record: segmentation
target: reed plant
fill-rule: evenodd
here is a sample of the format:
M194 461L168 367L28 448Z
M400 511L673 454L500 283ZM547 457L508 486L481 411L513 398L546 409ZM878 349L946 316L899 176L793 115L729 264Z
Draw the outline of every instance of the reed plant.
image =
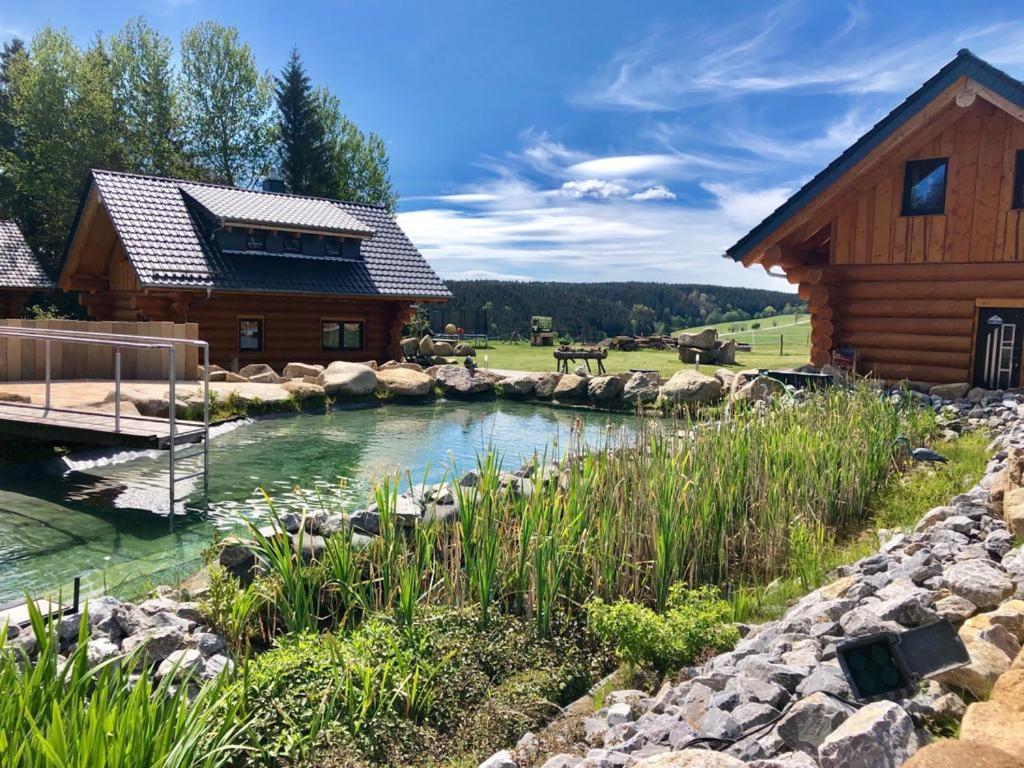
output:
M595 596L610 602L621 598L664 610L674 584L767 585L778 579L794 579L806 590L820 582L833 544L866 520L866 502L901 465L896 438L901 432L920 444L935 430L932 414L886 398L865 386L849 391L822 391L798 405L782 401L767 408L736 408L714 421L692 418L641 426L628 434L610 431L604 445L586 450L578 437L571 441L563 461L555 465L538 456L517 478L502 470L501 458L492 453L479 457L473 482L455 485L459 513L454 525L426 524L404 528L396 514L401 477L385 478L374 491L381 533L362 548L333 539L321 564L309 565L267 536L257 540L258 552L271 571L279 592L276 605L288 630L357 625L360 617L380 610L394 615L400 625L411 625L418 605L477 606L484 626L495 610L528 618L543 638Z

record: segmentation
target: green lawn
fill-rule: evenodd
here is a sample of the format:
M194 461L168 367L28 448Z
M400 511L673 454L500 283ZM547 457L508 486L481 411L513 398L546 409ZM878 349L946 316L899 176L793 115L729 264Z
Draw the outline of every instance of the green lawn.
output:
M737 352L737 365L727 367L737 371L746 368L787 368L802 365L808 361L807 330L809 326L805 324L791 330L804 334L799 339L786 337L784 330L783 355L779 355L778 338L781 326L775 330L774 338L769 334L755 338L755 348L750 352ZM492 342L490 348L477 350L477 364L482 367L529 371L555 371L555 365L552 347L532 347L527 343ZM604 362L608 372L620 372L632 369L656 369L664 376L669 376L685 366L679 360L676 351L641 350L633 352L610 350L608 357ZM699 369L709 374L720 366L705 366Z

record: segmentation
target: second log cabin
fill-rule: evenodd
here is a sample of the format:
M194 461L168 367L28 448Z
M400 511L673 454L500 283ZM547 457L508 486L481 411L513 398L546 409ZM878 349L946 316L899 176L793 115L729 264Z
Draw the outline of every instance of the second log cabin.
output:
M234 369L252 363L267 363L278 369L290 362L320 363L399 359L402 328L411 319L415 303L445 301L451 294L385 208L285 193L270 181L260 191L165 178L96 170L90 174L73 229L58 286L76 292L92 319L100 321L166 321L199 323L199 337L210 343L211 362Z
M859 372L885 379L941 383L967 382L990 389L1021 386L1021 352L1024 341L1024 84L964 50L727 252L727 258L785 275L807 302L811 315L811 362L822 366L839 354L856 356Z

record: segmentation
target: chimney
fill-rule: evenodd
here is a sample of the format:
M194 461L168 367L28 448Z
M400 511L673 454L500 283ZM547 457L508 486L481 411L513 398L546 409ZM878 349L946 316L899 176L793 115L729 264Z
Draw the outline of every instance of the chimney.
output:
M262 181L262 190L266 192L285 193L287 190L283 179L280 173L272 169Z

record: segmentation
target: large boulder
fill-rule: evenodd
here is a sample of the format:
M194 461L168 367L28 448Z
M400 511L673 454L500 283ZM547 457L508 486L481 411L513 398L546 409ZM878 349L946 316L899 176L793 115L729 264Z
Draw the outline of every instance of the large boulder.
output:
M950 384L942 384L931 387L928 391L929 396L938 397L949 400L953 400L963 398L971 388L970 384L966 383L954 383Z
M268 365L260 363L253 363L245 366L238 371L239 375L251 381L257 376L277 375L275 371Z
M476 350L472 345L465 342L458 342L453 349L453 354L460 357L476 357Z
M790 749L814 754L825 739L849 717L850 710L825 693L815 692L795 704L777 725L777 733Z
M912 718L901 706L888 701L880 701L866 705L848 718L822 742L817 751L819 764L823 768L898 768L918 749L918 742Z
M967 599L983 610L997 606L1014 592L1015 587L1012 581L989 561L975 558L956 563L944 571L944 581L951 592Z
M321 385L300 380L287 380L281 385L283 389L292 395L301 403L311 400L324 399L326 396L326 391Z
M126 655L137 651L143 664L155 664L161 662L180 647L184 638L184 630L178 626L165 626L140 631L125 638L122 644L122 650Z
M317 377L325 370L324 366L316 364L307 364L294 362L286 365L282 374L286 378L302 378L308 376Z
M588 385L588 378L574 374L565 374L561 378L556 387L553 394L554 399L559 400L578 400L586 398Z
M904 764L904 768L963 768L968 765L977 768L1024 768L1024 761L995 746L977 741L960 739L941 739L918 751Z
M695 333L682 333L678 335L677 340L678 347L684 347L695 348L705 350L712 350L717 339L717 331L713 328L707 328Z
M685 403L706 404L715 402L721 397L722 389L721 381L715 377L706 375L694 370L681 370L674 374L661 388L661 395L668 401L676 404Z
M634 763L635 768L743 768L744 762L726 754L705 749L692 748L674 752L666 752L649 757ZM597 762L593 765L613 765L613 763Z
M449 342L443 341L433 342L433 354L436 356L449 356L453 354L453 347Z
M553 396L562 376L560 373L551 373L543 375L537 379L534 390L534 394L541 399L549 399Z
M438 368L435 379L445 395L449 397L460 398L468 398L484 396L493 392L495 383L499 378L485 371L478 370L473 373L463 367L455 365L443 365Z
M377 375L374 370L362 364L340 361L336 361L331 363L319 377L319 382L329 397L341 399L363 397L373 394L377 387Z
M776 379L768 377L761 377L756 370L745 370L736 374L731 385L730 400L752 403L757 402L768 402L773 398L786 392L785 385Z
M419 353L419 340L415 338L412 337L408 338L401 339L401 346L403 355L407 358L417 356Z
M435 352L435 346L430 336L423 336L418 343L418 353L422 356L434 356Z
M624 385L622 397L624 403L631 405L651 403L658 399L661 383L659 374L655 372L637 372L632 375Z
M588 396L595 404L604 405L611 403L621 396L626 381L620 375L609 375L607 376L596 376L589 379L587 385Z
M529 373L519 373L504 377L499 383L503 395L507 397L520 398L526 398L532 396L535 392L539 377L535 374Z
M380 370L376 374L378 385L378 389L392 396L398 397L417 398L429 397L433 394L433 379L425 373L398 367Z
M1024 754L1024 713L1006 706L999 701L983 701L970 704L960 725L960 737L989 745L1015 755Z

